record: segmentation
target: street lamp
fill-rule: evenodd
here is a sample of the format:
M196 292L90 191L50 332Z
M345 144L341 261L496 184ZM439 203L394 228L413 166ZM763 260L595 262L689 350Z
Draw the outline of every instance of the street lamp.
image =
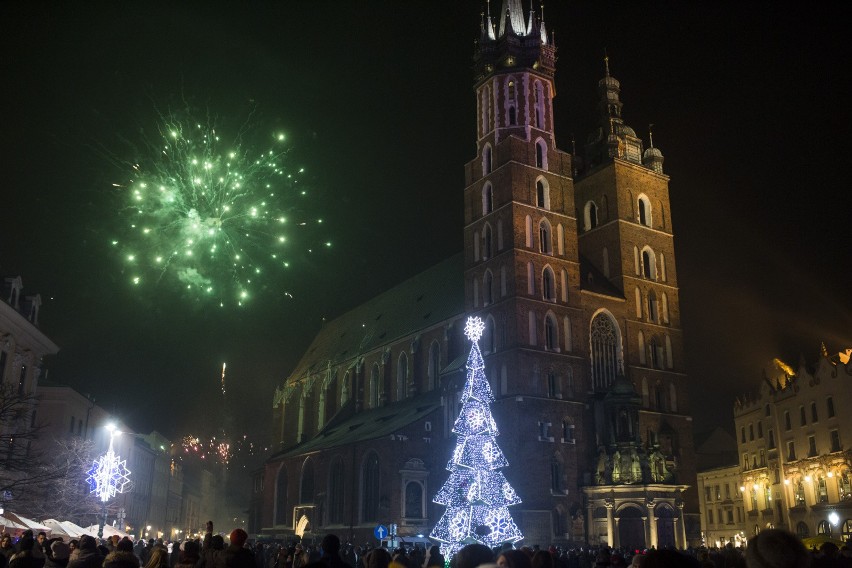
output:
M89 470L87 480L91 488L91 492L97 494L102 504L102 514L99 524L98 537L102 538L107 516L107 502L117 494L122 493L127 489L130 483L130 472L126 466L126 460L122 460L120 456L115 453L113 444L114 437L121 434L113 423L108 423L105 428L110 432L110 441L108 450L105 454L94 460L92 468Z

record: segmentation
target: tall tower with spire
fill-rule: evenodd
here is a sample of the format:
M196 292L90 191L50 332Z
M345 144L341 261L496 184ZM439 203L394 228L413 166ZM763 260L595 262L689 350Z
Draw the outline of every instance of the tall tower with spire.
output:
M465 308L487 323L480 347L495 396L494 415L510 438L504 448L513 463L524 463L526 473L514 483L523 500L517 521L530 542L577 541L685 546L683 504L689 500L687 480L694 476L670 208L662 153L651 145L644 151L642 139L623 121L620 83L610 74L608 58L599 86L598 125L588 138L582 160L556 147L554 113L556 50L541 13L523 11L520 0L504 0L498 14L484 13L474 60L477 156L465 166ZM623 535L616 527L624 513ZM629 520L645 518L641 527ZM641 512L627 503L641 503Z

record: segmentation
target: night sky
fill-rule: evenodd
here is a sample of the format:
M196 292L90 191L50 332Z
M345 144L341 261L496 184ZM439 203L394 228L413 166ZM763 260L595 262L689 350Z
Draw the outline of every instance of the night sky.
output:
M70 3L4 2L0 8L3 197L0 218L0 275L22 277L26 294L42 294L41 329L62 348L48 363L50 381L72 384L140 430L156 429L170 436L217 426L221 363L228 362L228 396L237 429L255 430L269 421L273 388L285 378L323 322L461 249L463 166L475 153L471 60L484 1L310 2L152 2ZM621 81L625 120L646 141L650 123L668 173L696 431L729 424L734 396L758 385L763 365L775 355L795 363L802 352L812 363L823 340L831 352L852 345L848 166L852 153L846 20L829 9L786 11L778 3L558 2L546 6L545 19L558 44L556 116L557 144L570 152L572 136L581 148L595 118L596 87L607 51L612 74ZM132 175L120 163L134 160L143 136L152 133L157 111L183 101L234 121L253 107L260 130L285 131L292 146L287 163L304 168L309 193L300 207L305 215L320 217L331 249L297 252L291 270L241 308L220 308L167 283L135 289L111 243L122 201L114 184Z

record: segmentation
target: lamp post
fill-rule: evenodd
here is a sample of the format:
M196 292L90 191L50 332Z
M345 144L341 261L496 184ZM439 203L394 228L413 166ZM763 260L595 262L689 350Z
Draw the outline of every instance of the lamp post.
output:
M102 513L99 523L98 537L103 539L103 533L107 518L107 502L118 493L123 493L130 484L130 472L126 466L126 461L114 452L114 437L122 433L116 429L115 424L107 424L106 428L110 433L110 441L108 450L105 454L94 460L93 465L88 474L87 481L90 485L92 493L96 493L102 504Z

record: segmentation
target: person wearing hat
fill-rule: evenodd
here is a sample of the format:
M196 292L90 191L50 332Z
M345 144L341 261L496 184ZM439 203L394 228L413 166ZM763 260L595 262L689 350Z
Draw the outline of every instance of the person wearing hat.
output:
M251 550L245 547L246 542L248 538L247 532L240 528L236 528L229 535L230 544L223 553L225 568L255 568L254 554Z
M68 568L101 568L103 563L104 557L98 549L97 541L93 536L87 535L83 535L79 540L79 545L76 558L70 560L68 564Z
M69 545L65 544L62 539L57 537L48 541L48 545L45 549L45 568L66 568L68 564L71 550Z

